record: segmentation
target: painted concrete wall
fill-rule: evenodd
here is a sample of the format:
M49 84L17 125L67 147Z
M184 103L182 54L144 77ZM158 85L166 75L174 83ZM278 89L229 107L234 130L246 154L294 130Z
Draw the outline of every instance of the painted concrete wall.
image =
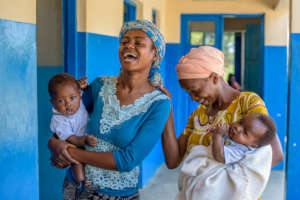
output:
M64 71L63 54L63 38L62 0L45 0L41 1L37 1L37 14L36 18L37 24L36 29L37 27L37 78L38 114L39 118L38 122L39 142L38 140L39 150L39 186L40 190L38 199L45 200L62 199L62 186L65 173L65 170L57 169L50 165L50 153L47 147L48 140L52 134L50 130L50 120L52 113L51 108L50 97L48 93L48 82L52 76L58 73L62 73Z
M78 26L78 32L86 32L99 34L108 36L112 36L117 37L120 29L123 23L123 4L124 0L115 0L110 2L106 2L104 7L103 2L95 0L91 0L87 1L83 0L77 0ZM164 33L165 9L165 0L132 0L136 3L137 9L137 18L152 20L152 9L156 9L158 13L159 17L159 23L158 25Z
M50 121L52 114L51 105L49 101L50 97L48 93L48 82L52 76L58 73L63 73L63 66L40 66L37 68L37 72L38 108L38 121L39 129L38 127L39 136L38 140L39 150L39 189L40 187L39 196L39 200L51 200L62 199L62 186L65 174L65 170L56 168L51 166L50 161L50 153L47 147L48 140L52 134L50 130Z
M299 11L300 7L300 2L296 0L292 0L292 11L291 15L292 17L291 22L290 47L290 78L289 85L290 83L289 92L289 115L288 128L289 126L288 135L288 143L287 141L288 149L288 158L286 168L286 176L287 180L286 191L286 199L289 200L298 199L300 195L299 186L300 169L299 171L300 147L299 149L300 141L299 132L300 126L299 122L300 104L299 98L300 92L300 85L299 87L300 75L300 27L299 23L300 15Z
M28 23L35 24L36 22L36 0L1 0L0 5L0 19L5 19L15 21Z
M288 33L286 28L288 27L288 6L280 6L278 9L274 10L262 1L258 0L254 0L216 1L198 1L188 0L184 1L178 0L166 0L166 4L165 11L167 14L165 24L166 24L165 35L168 43L180 43L180 15L189 13L194 14L194 13L211 14L229 13L230 14L265 14L265 45L287 45L287 35Z
M2 180L0 186L0 199L22 199L37 200L39 196L38 155L38 139L37 104L36 51L36 36L35 13L36 1L32 0L23 1L19 0L4 0L0 2L0 68L1 80L0 91L2 95L0 101L0 130L0 175Z
M157 24L160 29L164 34L165 30L165 23L166 7L165 9L166 4L166 0L142 0L143 10L143 18L151 21L152 19L152 9L155 9L157 12L157 20L158 20Z
M77 0L78 22L78 32L86 32L99 34L109 36L118 36L121 27L123 22L123 0L105 1L105 7L102 1L94 0L87 1L85 0Z
M44 0L42 1L37 1L37 8L36 15L37 13L36 19L37 23L37 62L38 66L63 66L63 36L62 23L63 25L62 18L62 0Z

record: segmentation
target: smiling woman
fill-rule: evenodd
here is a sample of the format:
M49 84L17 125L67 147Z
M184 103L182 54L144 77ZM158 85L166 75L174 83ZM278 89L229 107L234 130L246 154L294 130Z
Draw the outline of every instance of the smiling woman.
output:
M191 50L187 55L181 58L176 68L181 87L187 91L194 100L200 103L194 111L189 117L186 127L177 140L176 136L172 111L169 117L162 137L165 159L168 168L176 168L182 163L184 158L188 159L188 155L193 154L193 148L197 146L210 146L212 139L212 135L210 130L222 124L229 125L243 118L248 114L256 113L261 114L268 115L268 112L262 99L256 94L252 92L241 92L233 88L227 84L222 77L224 73L224 57L222 52L214 47L206 46L202 46ZM195 191L197 195L181 193L178 199L236 199L232 197L227 198L221 195L227 193L233 195L237 193L226 191L222 189L214 195L210 195L210 198L201 196L203 193L201 188L190 188L185 191ZM268 154L271 166L271 161L273 166L279 163L283 159L283 155L280 142L277 135L271 144L272 150L272 155L270 150ZM180 185L182 181L179 177L179 187L184 189L194 184L184 185ZM190 159L186 162L197 164ZM168 91L162 88L163 91L168 94ZM192 183L188 179L186 183ZM220 188L225 187L221 183ZM254 174L252 178L257 179ZM194 152L199 152L199 150L194 150ZM210 194L214 192L214 186L213 189ZM253 190L256 191L262 190L260 189ZM267 176L262 179L266 180ZM204 183L210 181L205 180ZM230 188L230 180L228 185ZM260 195L258 193L252 195ZM191 170L193 167L189 167Z
M125 23L121 30L119 39L120 43L119 52L119 59L122 67L122 71L118 77L100 77L95 80L84 90L83 99L89 113L90 119L87 126L87 134L97 136L98 142L95 147L87 147L83 150L72 147L66 143L58 140L53 136L49 141L49 147L53 154L53 159L57 167L65 167L72 163L81 163L86 164L85 170L86 180L92 184L84 188L78 188L78 185L71 170L69 170L64 183L63 199L116 199L120 200L124 199L131 200L139 199L138 188L138 183L140 171L140 165L143 160L150 152L162 134L164 126L169 114L171 105L168 97L154 87L161 85L160 63L164 55L165 47L164 39L158 28L154 26L151 22L143 20Z

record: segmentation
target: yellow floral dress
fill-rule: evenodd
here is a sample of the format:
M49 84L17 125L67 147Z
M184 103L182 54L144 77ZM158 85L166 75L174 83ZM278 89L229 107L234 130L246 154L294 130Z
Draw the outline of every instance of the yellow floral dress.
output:
M212 118L207 116L206 111L206 107L200 104L196 109L189 117L187 125L182 134L189 136L187 147L187 154L192 146L201 144L208 146L211 141L211 136L208 132L208 129L214 127L218 124L230 124L242 118L247 114L253 113L257 113L268 114L267 110L263 101L256 93L250 92L241 92L232 102L228 107L224 110L219 111L216 116Z

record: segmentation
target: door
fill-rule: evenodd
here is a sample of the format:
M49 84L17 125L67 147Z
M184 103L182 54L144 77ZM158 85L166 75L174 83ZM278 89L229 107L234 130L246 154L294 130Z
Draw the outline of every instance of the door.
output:
M205 45L212 46L217 48L222 49L223 22L223 15L213 15L191 14L185 14L181 16L181 42L182 50L181 54L183 55L187 54L190 49L193 48ZM188 100L188 115L195 110L199 103L192 101L188 94L184 94Z
M261 29L261 25L257 24L248 24L247 26L246 24L245 45L245 63L244 84L245 90L250 91L256 92L258 94L262 97L263 93L263 77L262 54L263 52L261 48L262 46L262 42L261 35L262 31Z

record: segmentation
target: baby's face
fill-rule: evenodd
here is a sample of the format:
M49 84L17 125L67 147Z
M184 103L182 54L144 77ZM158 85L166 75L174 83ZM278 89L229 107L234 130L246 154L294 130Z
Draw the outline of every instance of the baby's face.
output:
M267 127L259 120L254 116L248 115L245 116L245 117L238 121L233 123L230 128L229 131L229 138L234 141L241 144L253 147L258 147L258 142L259 138L265 134L267 130Z
M70 82L68 82L61 84L58 85L57 84L55 97L52 98L51 101L57 111L66 116L69 116L74 114L78 111L80 104L80 92L78 88L74 83Z

